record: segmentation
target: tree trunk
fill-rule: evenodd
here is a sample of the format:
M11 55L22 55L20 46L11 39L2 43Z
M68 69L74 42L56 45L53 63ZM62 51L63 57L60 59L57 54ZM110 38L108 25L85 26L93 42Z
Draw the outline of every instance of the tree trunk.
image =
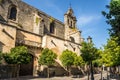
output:
M110 72L109 74L110 70L109 68L111 67L107 67L107 80L110 80Z
M69 77L71 74L71 70L70 66L67 66L68 74Z
M69 67L69 76L71 76L71 67Z
M101 66L101 80L103 80L103 72L102 74L103 70Z
M87 69L88 75L87 73L88 76L88 80L89 80L89 64Z
M94 80L94 76L93 71L92 60L90 63L91 75L91 80Z
M49 71L50 71L48 66L47 73L47 77L50 78L50 76Z
M119 77L120 71L119 73L120 69L119 71L120 66L118 66L118 80L120 80L120 75Z
M18 66L17 71L17 78L15 79L19 80L19 76L20 64L17 64L17 68Z

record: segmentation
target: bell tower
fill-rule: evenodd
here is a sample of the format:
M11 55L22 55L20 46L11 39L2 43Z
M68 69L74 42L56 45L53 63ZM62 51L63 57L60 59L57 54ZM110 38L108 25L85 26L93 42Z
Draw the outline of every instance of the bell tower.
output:
M70 7L66 13L64 15L64 22L66 27L71 28L76 28L76 23L77 21L75 16L74 15L73 9Z
M77 44L81 43L81 38L82 40L81 35L81 31L78 30L76 24L77 21L75 16L74 15L73 9L71 7L70 5L70 7L66 13L64 15L64 19L65 33L65 40L68 40L74 43L79 43Z
M71 32L73 32L74 29L75 31L76 27L76 23L77 21L75 16L74 15L73 9L71 7L70 5L70 7L66 13L64 14L64 18L65 32L65 39L68 40L69 40L69 39Z

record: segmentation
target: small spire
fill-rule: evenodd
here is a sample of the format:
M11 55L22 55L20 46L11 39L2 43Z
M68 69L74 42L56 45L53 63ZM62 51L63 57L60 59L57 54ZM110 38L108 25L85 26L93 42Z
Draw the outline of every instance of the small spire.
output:
M71 5L71 1L69 4L69 8L66 14L73 15L73 13L74 13Z

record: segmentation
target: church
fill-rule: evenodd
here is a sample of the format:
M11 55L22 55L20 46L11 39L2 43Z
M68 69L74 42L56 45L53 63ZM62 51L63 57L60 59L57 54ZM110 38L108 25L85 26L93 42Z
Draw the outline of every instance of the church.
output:
M71 7L67 10L66 11L64 15L64 22L62 22L47 14L29 5L21 0L1 0L0 3L0 51L5 52L9 52L11 48L13 48L17 46L22 45L26 46L29 50L29 52L33 57L33 59L31 63L27 65L23 65L23 71L29 71L29 74L27 75L36 75L36 71L37 71L39 67L38 62L38 58L40 54L42 49L47 48L51 49L54 52L59 56L62 52L63 51L67 49L72 51L76 53L78 55L80 55L81 41L82 43L83 39L81 36L81 30L80 32L77 28L76 22L77 22L76 16L75 18L73 10ZM60 63L59 59L58 61L57 59L58 63Z

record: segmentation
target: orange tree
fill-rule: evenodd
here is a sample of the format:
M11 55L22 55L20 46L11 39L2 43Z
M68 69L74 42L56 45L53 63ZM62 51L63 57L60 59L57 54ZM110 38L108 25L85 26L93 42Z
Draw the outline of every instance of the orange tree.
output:
M3 55L3 56L5 60L8 64L17 64L18 66L18 67L17 70L18 68L17 73L17 79L18 79L20 67L20 64L26 64L28 63L32 60L32 56L28 53L28 51L27 47L23 46L18 46L16 47L11 49L10 51L11 52Z
M68 71L69 75L71 75L71 69L70 69L72 65L79 66L80 66L84 63L82 57L81 56L77 56L77 54L67 49L68 50L64 50L60 56L60 59L64 67L66 67Z
M47 76L49 77L49 68L52 64L53 66L55 62L55 60L57 57L57 55L51 50L47 48L43 49L43 50L40 56L39 57L38 63L41 65L47 65L48 67L48 72L47 70L48 74Z

